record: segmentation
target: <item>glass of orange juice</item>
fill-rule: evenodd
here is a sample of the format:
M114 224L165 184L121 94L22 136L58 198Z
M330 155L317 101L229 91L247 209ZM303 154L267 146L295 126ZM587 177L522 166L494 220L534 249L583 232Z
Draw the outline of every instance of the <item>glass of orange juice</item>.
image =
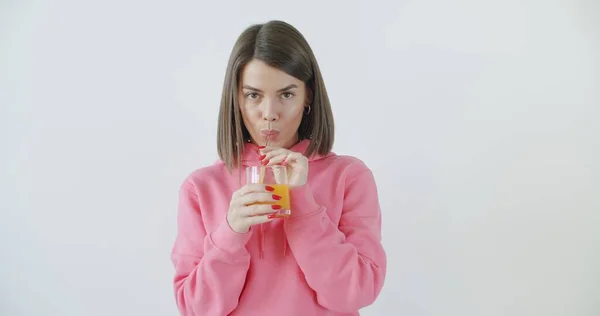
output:
M268 204L279 205L280 208L277 212L273 213L277 218L283 218L291 215L290 199L287 174L285 166L277 165L271 166L250 166L246 168L246 183L258 183L267 185L274 188L272 194L277 196L280 198L272 202L262 203L260 204Z

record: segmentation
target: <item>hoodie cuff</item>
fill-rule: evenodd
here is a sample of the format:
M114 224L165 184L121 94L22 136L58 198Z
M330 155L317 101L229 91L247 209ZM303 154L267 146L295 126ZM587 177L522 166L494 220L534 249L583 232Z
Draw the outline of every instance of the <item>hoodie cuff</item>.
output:
M290 190L291 214L290 218L296 218L305 216L313 214L319 211L321 207L315 200L312 191L308 183L304 185Z
M242 234L236 232L232 230L227 221L226 214L224 218L219 226L216 231L211 234L211 240L214 246L229 255L235 257L241 257L249 254L245 247L251 236L251 229L247 232Z

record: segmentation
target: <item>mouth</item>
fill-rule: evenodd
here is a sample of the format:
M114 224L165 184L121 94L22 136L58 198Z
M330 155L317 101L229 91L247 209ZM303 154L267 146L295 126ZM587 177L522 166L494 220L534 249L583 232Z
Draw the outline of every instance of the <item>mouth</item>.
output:
M266 140L274 140L279 136L280 132L275 130L261 130L261 136Z

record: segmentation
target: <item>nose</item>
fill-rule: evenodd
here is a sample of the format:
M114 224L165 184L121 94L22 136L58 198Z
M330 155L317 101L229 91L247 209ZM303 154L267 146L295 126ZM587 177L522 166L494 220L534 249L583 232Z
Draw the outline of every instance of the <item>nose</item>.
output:
M276 102L268 99L265 99L264 104L263 113L263 120L268 121L274 121L278 119L278 113L276 109Z

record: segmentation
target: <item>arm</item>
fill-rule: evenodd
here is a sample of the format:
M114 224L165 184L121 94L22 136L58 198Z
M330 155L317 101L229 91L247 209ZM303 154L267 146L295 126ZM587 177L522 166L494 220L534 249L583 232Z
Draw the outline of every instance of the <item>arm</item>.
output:
M341 220L338 227L329 218L324 207L317 204L313 197L311 188L307 184L292 191L292 216L285 224L287 238L293 253L310 286L316 293L319 304L328 309L339 312L354 312L373 303L382 289L386 272L386 255L381 244L381 218L376 185L371 171L365 167L346 183Z
M251 233L239 234L230 229L224 214L222 223L215 231L207 234L198 202L198 197L190 183L185 182L180 191L178 217L178 231L171 257L175 268L175 274L173 282L177 305L181 314L186 316L197 315L227 315L236 308L239 296L243 288L251 257L245 247Z

